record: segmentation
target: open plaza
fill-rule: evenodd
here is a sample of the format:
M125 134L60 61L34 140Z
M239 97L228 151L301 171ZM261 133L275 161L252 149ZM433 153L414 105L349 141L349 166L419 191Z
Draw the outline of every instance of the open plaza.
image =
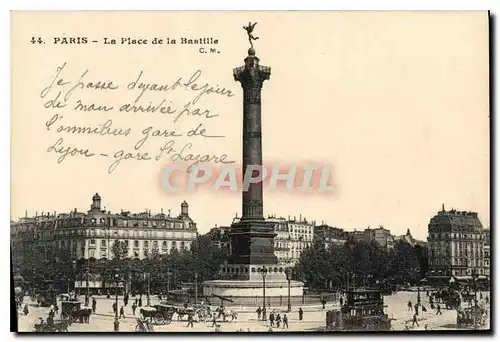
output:
M288 318L288 328L270 327L269 321L258 320L256 311L256 307L244 307L240 306L228 307L227 310L234 310L238 313L237 318L232 321L229 317L225 323L220 317L214 327L212 319L202 322L194 321L192 327L188 327L188 322L185 316L180 321L175 313L170 324L153 325L153 332L259 332L310 331L324 331L326 327L325 319L327 310L339 309L340 305L338 302L327 302L324 309L319 305L292 306L291 312L287 313L286 303L283 307L271 307L272 311L279 312L282 317L285 313ZM384 297L385 310L391 319L391 330L457 330L457 311L441 308L442 314L436 314L436 310L431 310L429 300L424 291L421 295L421 304L427 311L419 310L418 325L412 323L414 311L408 309L408 302L417 303L417 292L403 291ZM68 332L114 332L114 317L112 306L115 301L114 297L108 299L104 296L96 296L96 312L90 315L89 323L72 323L68 328ZM36 303L31 303L29 297L25 297L24 304L28 304L29 312L26 316L20 311L18 316L19 332L34 332L34 325L40 322L40 318L46 319L50 310L48 307L38 307ZM120 319L120 332L135 332L141 308L137 308L134 316L130 302L124 309L125 318ZM151 300L151 305L155 305L161 301L155 296ZM489 306L485 300L479 300L480 304L485 306L489 312ZM119 296L118 307L123 306L123 297ZM303 309L303 319L299 320L299 308ZM479 329L489 329L489 318L485 327L480 325ZM488 292L482 292L481 296L485 298L490 296ZM466 307L468 303L463 303L461 307ZM83 303L83 295L79 300ZM59 300L57 305L61 307ZM59 317L55 317L57 322Z

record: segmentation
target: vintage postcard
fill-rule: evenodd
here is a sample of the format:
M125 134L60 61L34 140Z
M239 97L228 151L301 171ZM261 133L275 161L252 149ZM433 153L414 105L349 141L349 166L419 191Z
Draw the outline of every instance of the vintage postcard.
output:
M466 330L487 332L491 330L490 177L489 12L131 12L38 12L14 11L11 15L12 132L11 169L11 247L14 317L18 332L329 332L404 331L421 333Z

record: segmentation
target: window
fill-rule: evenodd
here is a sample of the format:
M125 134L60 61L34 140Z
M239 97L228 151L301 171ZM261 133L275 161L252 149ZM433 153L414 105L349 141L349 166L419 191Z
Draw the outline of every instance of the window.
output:
M128 249L129 245L129 240L126 240L124 241L126 246L127 246Z
M165 248L166 250L167 246L167 241L163 241L162 244L163 248Z
M106 247L106 240L101 240L101 245L102 247Z
M95 245L95 239L90 239L90 245Z
M95 251L94 249L90 249L89 252L89 257L91 258L95 258Z
M138 240L134 240L134 248L138 248L139 246L139 241Z
M105 249L101 249L101 257L103 258L107 257L107 250Z
M180 244L180 249L183 250L184 250L185 246L185 245L184 241L181 241Z
M149 247L149 245L148 241L144 241L144 247L147 248Z

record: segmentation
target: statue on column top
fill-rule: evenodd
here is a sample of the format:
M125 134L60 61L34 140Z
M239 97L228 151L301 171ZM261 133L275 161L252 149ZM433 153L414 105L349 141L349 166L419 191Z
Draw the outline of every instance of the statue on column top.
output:
M246 31L248 35L249 42L251 46L252 50L253 48L253 40L255 40L259 39L259 37L255 37L252 33L257 23L258 22L253 23L253 25L250 21L248 24L248 26L243 26L243 27Z

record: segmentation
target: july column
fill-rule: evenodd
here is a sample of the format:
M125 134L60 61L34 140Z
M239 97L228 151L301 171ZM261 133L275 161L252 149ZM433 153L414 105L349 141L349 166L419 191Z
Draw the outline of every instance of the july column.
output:
M233 72L235 80L240 82L242 86L244 95L243 106L243 175L245 175L248 166L262 166L262 140L261 117L261 91L264 81L270 79L270 67L263 66L259 65L259 58L255 56L255 50L251 47L246 58L244 66L236 68ZM250 184L248 191L242 191L242 216L241 221L253 220L264 220L263 213L263 190L262 181Z

